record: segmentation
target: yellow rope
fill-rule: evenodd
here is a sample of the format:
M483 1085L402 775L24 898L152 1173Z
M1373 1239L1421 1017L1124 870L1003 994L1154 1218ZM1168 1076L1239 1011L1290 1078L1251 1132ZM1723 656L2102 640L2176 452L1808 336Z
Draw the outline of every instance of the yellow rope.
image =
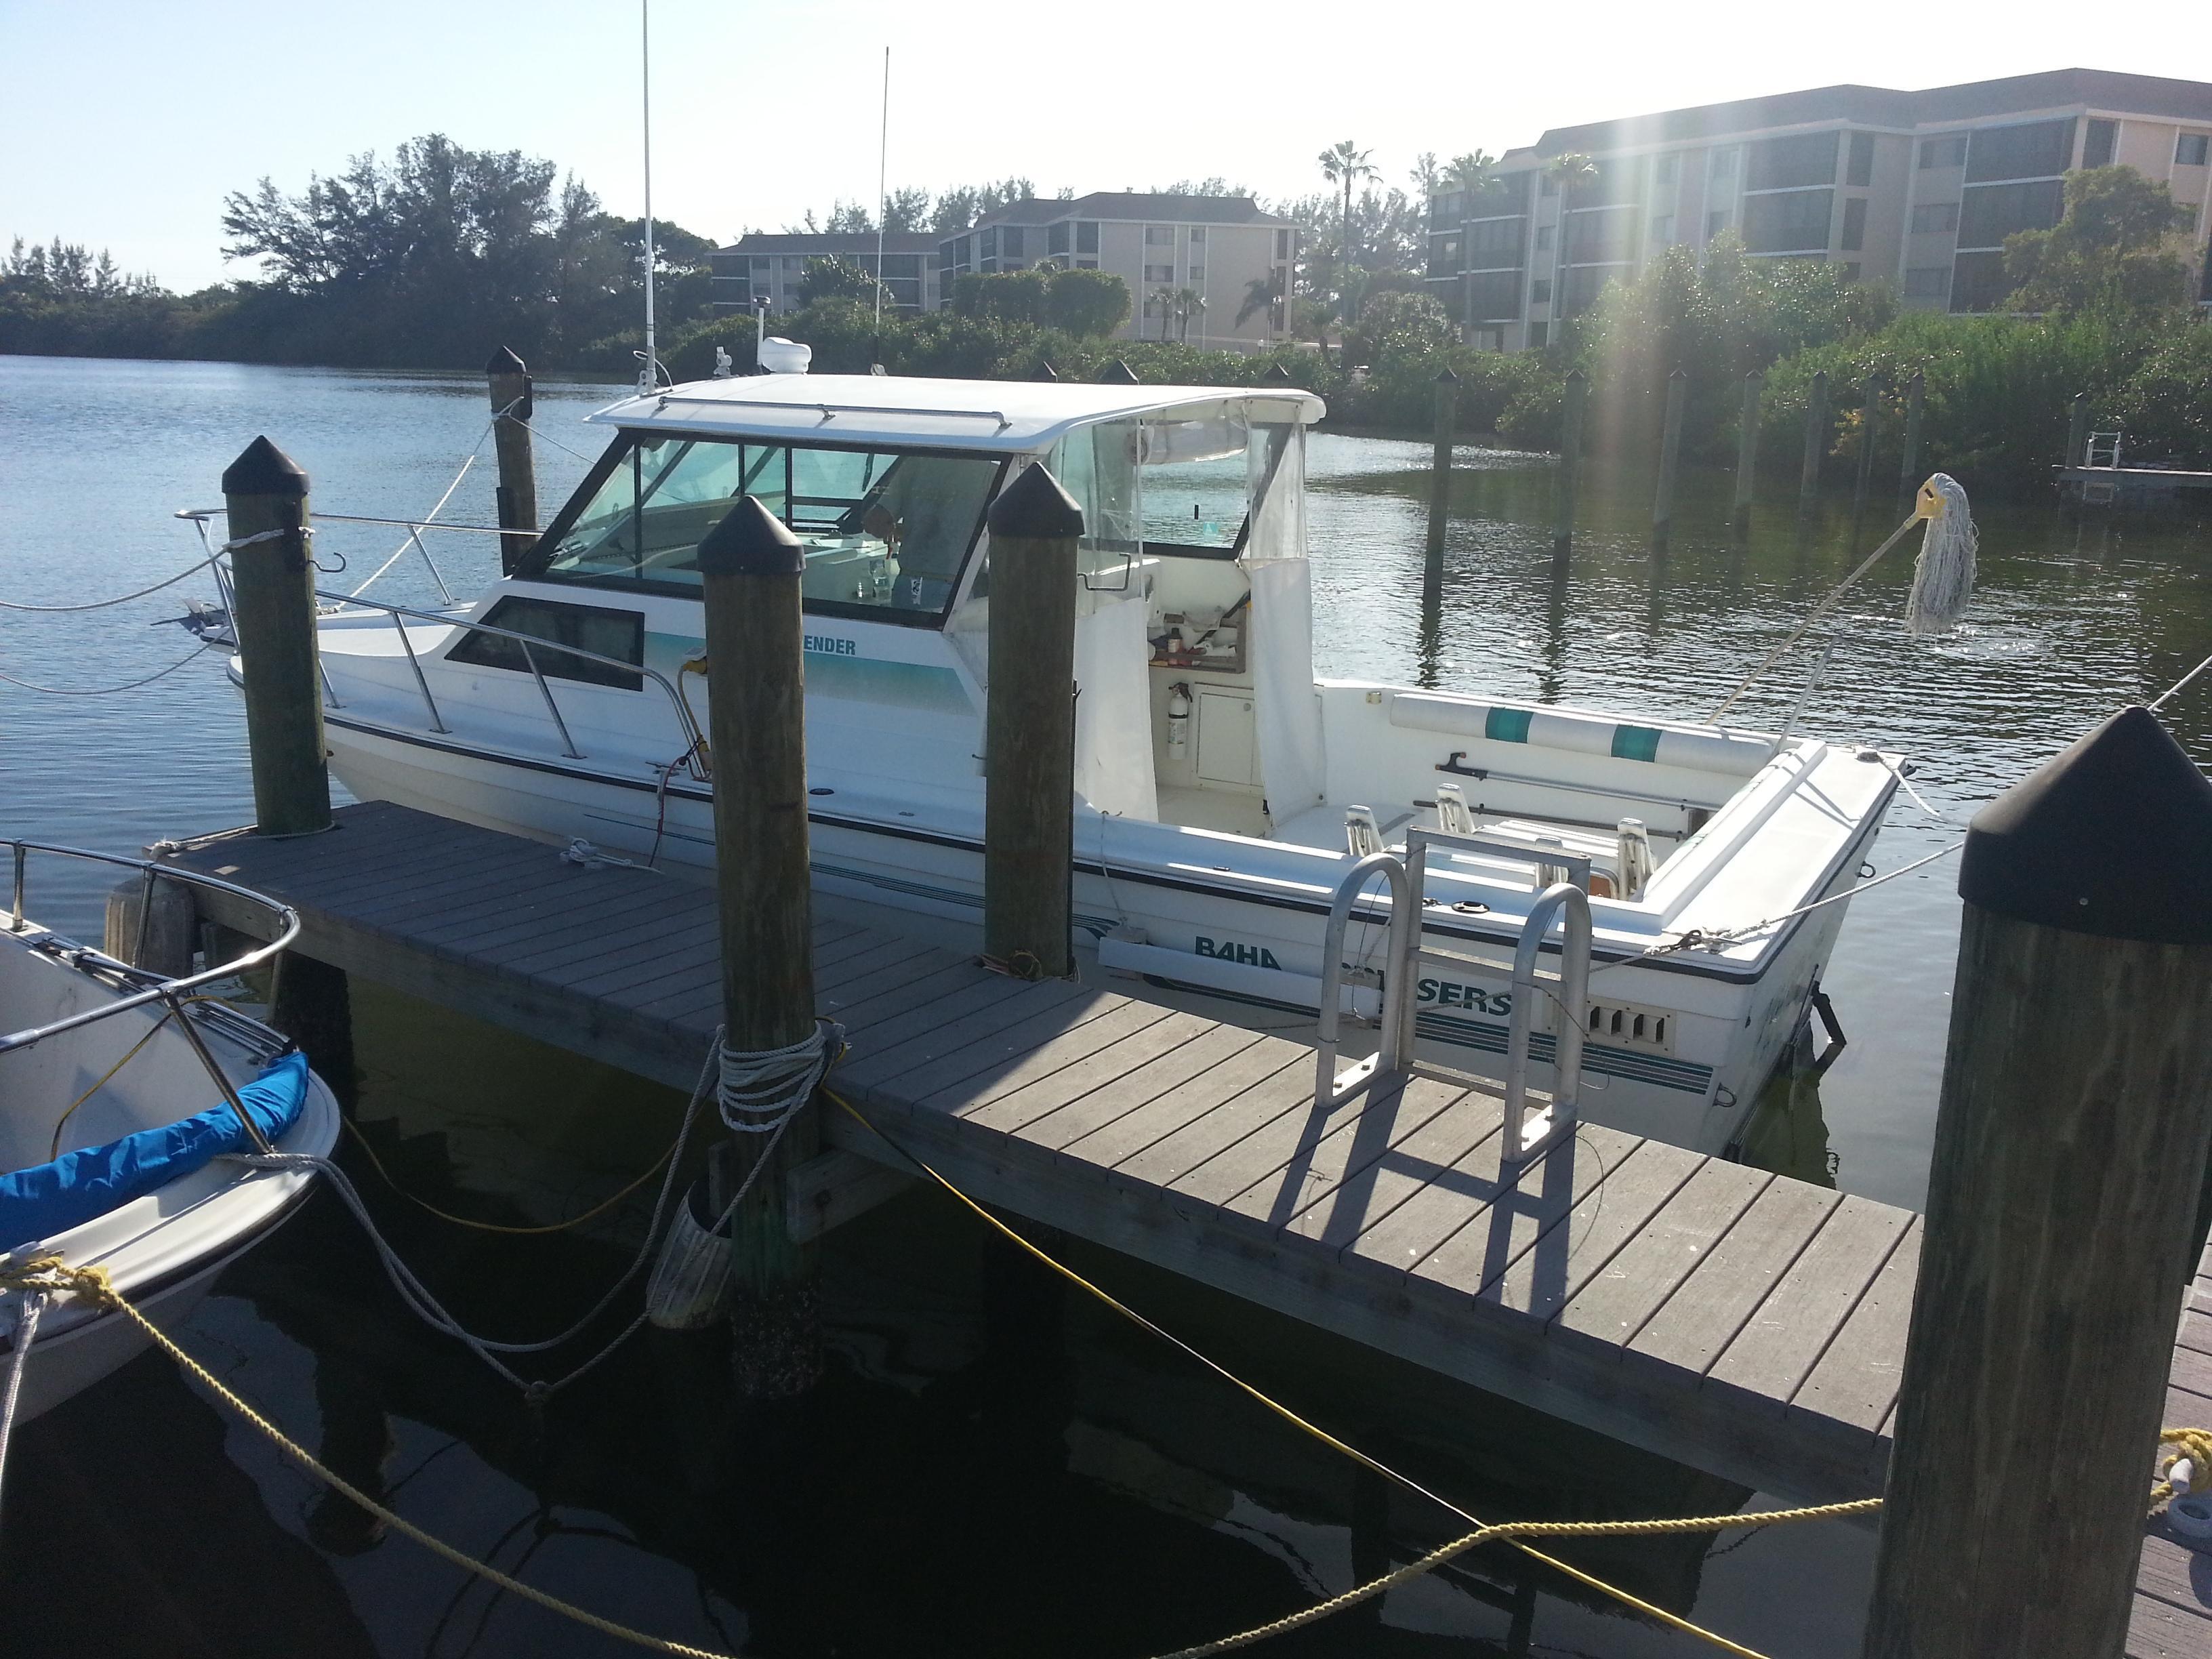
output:
M1880 1497L1802 1509L1714 1517L1638 1522L1490 1523L1311 1422L1046 1253L965 1194L921 1158L893 1142L835 1090L823 1089L829 1098L910 1162L978 1217L1036 1260L1117 1312L1197 1361L1278 1417L1359 1464L1446 1509L1477 1529L1413 1566L1283 1620L1164 1659L1194 1659L1196 1655L1225 1651L1328 1615L1437 1565L1486 1539L1502 1538L1535 1560L1672 1628L1693 1636L1741 1659L1766 1659L1764 1656L1522 1542L1516 1535L1636 1535L1781 1524L1872 1512L1882 1504Z
M514 1225L489 1223L453 1214L428 1202L400 1186L382 1163L364 1134L349 1118L342 1117L342 1122L381 1179L395 1194L436 1217L457 1226L492 1233L517 1236L546 1235L572 1230L605 1213L637 1191L665 1168L675 1149L674 1143L646 1170L612 1195L581 1214L562 1222L538 1225Z
M57 1122L50 1141L49 1160L59 1157L59 1144L64 1129L76 1111L107 1084L162 1030L179 1006L201 1002L221 1002L221 999L202 994L179 999L176 1006L168 1009L105 1073L71 1103Z
M471 1557L383 1505L327 1468L261 1414L178 1345L111 1286L106 1269L94 1266L70 1268L56 1257L44 1257L0 1271L0 1288L72 1291L99 1308L118 1310L137 1323L155 1345L309 1473L393 1529L448 1562L541 1607L625 1643L686 1659L733 1659L732 1656L663 1638L616 1623L533 1587Z
M2175 1495L2170 1477L2174 1464L2185 1457L2193 1462L2192 1490L2212 1488L2212 1430L2188 1427L2167 1427L2160 1429L2160 1446L2172 1445L2178 1449L2174 1455L2161 1461L2158 1469L2160 1479L2151 1492L2151 1514L2157 1514L2160 1506Z

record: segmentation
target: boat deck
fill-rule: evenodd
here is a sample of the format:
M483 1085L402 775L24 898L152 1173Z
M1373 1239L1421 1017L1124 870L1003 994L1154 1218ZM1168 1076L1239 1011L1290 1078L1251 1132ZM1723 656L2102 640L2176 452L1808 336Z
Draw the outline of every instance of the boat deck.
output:
M845 1025L850 1048L833 1082L890 1137L975 1197L1656 1453L1782 1497L1821 1502L1878 1492L1883 1480L1922 1231L1914 1213L1592 1125L1511 1185L1499 1180L1500 1103L1494 1090L1419 1079L1332 1111L1316 1104L1309 1048L1085 983L1015 981L926 942L823 917L813 938L817 1005ZM196 844L179 861L283 898L302 911L306 954L507 1028L688 1090L713 1036L720 1007L718 926L709 889L646 870L567 863L554 848L380 803L343 808L331 834L274 842L236 832ZM2146 1547L2133 1655L2201 1654L2212 1627L2212 1559L2154 1534ZM2212 1422L2212 1256L2176 1350L2172 1418ZM830 1146L896 1164L897 1155L839 1112L822 1122ZM244 927L217 899L208 919Z

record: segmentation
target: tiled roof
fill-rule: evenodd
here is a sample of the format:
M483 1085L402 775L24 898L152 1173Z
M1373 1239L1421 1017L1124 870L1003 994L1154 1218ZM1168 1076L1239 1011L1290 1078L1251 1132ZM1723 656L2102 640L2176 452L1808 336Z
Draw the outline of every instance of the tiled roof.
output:
M1911 91L1843 84L1547 130L1533 147L1507 152L1507 163L1577 151L1607 152L1762 130L1838 121L1895 129L2082 105L2135 113L2212 122L2212 84L2076 68Z
M1042 224L1066 218L1290 226L1296 222L1267 213L1249 196L1205 196L1128 191L1101 191L1074 198L1028 198L1011 204L979 219L978 226L1002 223Z
M841 234L786 233L757 233L747 234L732 245L715 251L724 254L747 254L873 255L878 245L875 232ZM893 254L935 254L940 239L930 233L901 232L885 234L883 243L884 252Z

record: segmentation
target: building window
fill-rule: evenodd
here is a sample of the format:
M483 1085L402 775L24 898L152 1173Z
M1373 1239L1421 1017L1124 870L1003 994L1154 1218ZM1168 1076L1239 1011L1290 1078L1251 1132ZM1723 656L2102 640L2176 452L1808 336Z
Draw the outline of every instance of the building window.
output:
M1534 305L1543 305L1550 303L1552 286L1550 279L1539 279L1532 283L1530 289L1530 304Z
M1710 178L1716 183L1732 181L1735 176L1738 151L1733 148L1725 148L1714 150L1711 156Z
M1870 186L1875 137L1872 132L1856 131L1850 133L1845 183L1850 185Z
M2093 119L2088 120L2085 139L2082 163L2083 168L2096 168L2112 164L2116 152L2118 123L2113 119Z
M1172 263L1157 264L1146 264L1143 269L1143 279L1146 283L1171 284L1175 282L1175 267Z
M1726 210L1710 211L1706 216L1706 238L1710 240L1723 234L1730 228L1730 213Z
M2015 286L2005 272L2002 252L1965 253L1957 258L1948 308L1954 312L1984 312L1996 309Z
M1908 268L1905 275L1904 291L1905 297L1940 301L1945 299L1948 292L1951 271L1948 265Z
M1000 255L1006 259L1022 257L1024 252L1023 228L1017 226L1003 227L1000 234Z
M1545 349L1548 343L1548 323L1545 321L1537 321L1530 324L1528 329L1528 343L1531 349Z
M1678 173L1679 155L1671 153L1655 158L1653 168L1653 180L1655 186L1671 187L1677 182Z
M1565 247L1569 264L1625 262L1635 257L1633 249L1635 210L1625 207L1574 210L1566 222Z
M1279 228L1275 234L1275 260L1286 262L1291 257L1291 234L1288 228Z
M1517 319L1521 313L1521 278L1518 271L1498 271L1473 276L1467 280L1467 319L1470 323Z
M2182 133L2178 137L2174 160L2177 166L2204 166L2208 164L2208 155L2212 155L2212 134L2198 133Z
M1096 270L1099 268L1097 258L1090 257L1079 257L1075 262L1075 268L1084 270Z
M1461 239L1455 234L1431 238L1427 273L1431 277L1447 277L1456 276L1462 269Z
M1762 140L1752 146L1748 189L1760 191L1834 184L1839 132L1829 131Z
M1670 214L1652 216L1650 226L1650 241L1653 249L1662 249L1672 246L1674 237L1675 216Z
M1914 208L1911 221L1911 231L1916 234L1946 234L1956 231L1959 221L1959 204L1955 203L1929 203L1917 205Z
M1202 263L1194 263L1189 265L1188 274L1188 281L1194 284L1204 283L1206 277L1206 265Z
M1851 198L1845 200L1840 246L1843 251L1857 252L1863 249L1868 207L1868 200L1864 198Z
M2063 181L2052 179L1968 188L1961 206L1959 234L1960 246L1972 248L1998 248L2008 236L2020 230L2046 228L2057 223L2063 210Z
M1172 247L1175 240L1175 231L1172 226L1147 226L1145 232L1145 245L1148 247Z
M782 270L788 276L794 276L803 274L804 265L804 256L785 256L782 259Z
M2064 173L2071 160L2075 127L2072 118L2063 119L2002 127L1977 129L1972 134L1967 156L1967 183L2054 177Z
M1498 269L1520 266L1525 221L1518 217L1477 222L1469 225L1466 231L1467 266L1470 269Z
M1060 222L1048 227L1047 231L1048 253L1054 255L1065 255L1070 251L1070 227L1068 222Z
M1826 188L1757 196L1746 198L1743 235L1748 251L1758 253L1823 250L1828 246L1833 191Z
M1193 226L1188 232L1188 241L1194 246L1202 246L1207 238L1205 227Z
M1540 197L1552 198L1558 194L1558 181L1547 173L1540 177L1539 185Z
M1076 226L1076 252L1079 254L1095 254L1098 252L1099 240L1099 225L1095 222L1079 222Z
M1924 140L1920 144L1918 167L1923 170L1962 167L1966 160L1966 137L1965 134L1952 134Z
M981 257L995 260L999 249L999 231L997 227L987 228L981 233L979 253Z
M1554 228L1550 226L1538 228L1535 233L1534 247L1538 252L1548 252L1553 247Z

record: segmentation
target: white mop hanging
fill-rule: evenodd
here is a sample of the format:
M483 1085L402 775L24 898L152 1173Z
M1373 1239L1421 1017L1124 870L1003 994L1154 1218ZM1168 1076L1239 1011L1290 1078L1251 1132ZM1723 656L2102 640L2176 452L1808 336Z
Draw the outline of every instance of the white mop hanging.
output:
M1916 499L1916 516L1927 523L1904 618L1907 631L1916 636L1947 632L1960 620L1971 599L1975 578L1978 536L1964 488L1947 474L1937 473L1923 483Z
M1927 523L1904 618L1907 630L1917 636L1942 633L1954 626L1963 614L1972 590L1978 538L1964 488L1947 474L1932 475L1917 492L1913 513L1816 607L1803 623L1746 676L1706 720L1717 725L1747 690L1824 617L1869 570L1901 542L1916 523Z

